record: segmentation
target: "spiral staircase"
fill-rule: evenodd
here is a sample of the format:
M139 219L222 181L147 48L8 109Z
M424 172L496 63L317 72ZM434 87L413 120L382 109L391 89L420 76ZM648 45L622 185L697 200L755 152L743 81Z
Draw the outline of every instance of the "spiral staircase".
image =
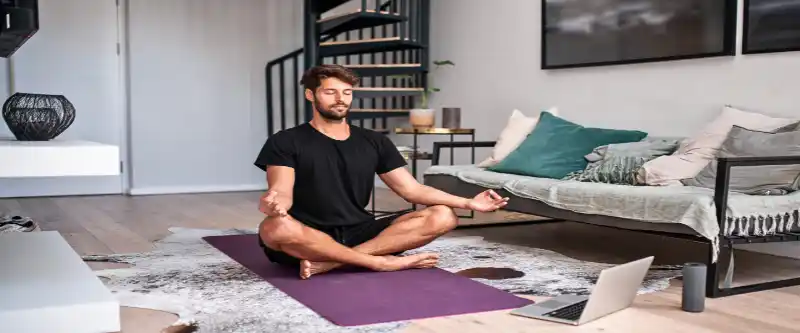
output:
M313 112L309 102L305 100L302 86L299 82L305 70L319 64L338 64L353 69L361 78L361 84L354 91L354 98L348 120L353 125L389 133L388 119L393 118L407 118L410 110L427 87L429 15L430 0L304 0L304 47L288 53L269 62L265 68L268 135L310 120ZM344 7L355 7L351 11Z

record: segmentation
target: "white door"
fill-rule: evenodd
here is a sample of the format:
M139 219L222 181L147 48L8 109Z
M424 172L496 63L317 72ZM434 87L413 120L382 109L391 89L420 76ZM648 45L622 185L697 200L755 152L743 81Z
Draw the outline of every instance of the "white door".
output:
M117 52L118 34L118 8L115 0L39 0L40 30L12 56L11 75L3 75L0 79L5 87L0 94L4 102L10 91L51 94L62 94L73 103L76 109L75 122L57 139L80 139L116 145L124 152L124 111L120 86L120 60ZM103 177L74 177L35 179L0 179L0 197L122 193L122 176ZM3 121L0 136L11 136ZM0 66L5 67L0 73L7 73L5 60Z

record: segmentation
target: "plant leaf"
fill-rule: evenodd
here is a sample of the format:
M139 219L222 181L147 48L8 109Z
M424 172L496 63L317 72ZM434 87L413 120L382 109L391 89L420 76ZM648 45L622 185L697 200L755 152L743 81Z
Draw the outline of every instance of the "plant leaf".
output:
M442 91L438 88L430 88L429 90L433 92L437 92Z
M433 61L434 65L441 66L447 65L454 66L456 65L451 61L449 60L439 60L437 61Z

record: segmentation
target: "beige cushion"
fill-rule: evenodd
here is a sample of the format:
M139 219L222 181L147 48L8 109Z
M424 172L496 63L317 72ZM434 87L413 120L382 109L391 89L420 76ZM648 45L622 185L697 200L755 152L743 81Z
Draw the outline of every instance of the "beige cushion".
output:
M506 127L500 133L490 156L478 164L478 167L488 168L497 164L506 157L520 145L528 135L532 132L539 120L539 113L534 117L529 117L525 115L519 110L515 109L509 118ZM556 107L552 107L546 111L556 116L560 116Z
M710 123L703 128L699 133L688 138L681 143L675 153L669 156L661 156L644 164L638 173L637 180L648 185L682 185L680 180L695 177L716 155L732 127L736 126L755 131L773 131L784 126L797 122L799 119L780 118L752 112L744 111L731 106L725 106L720 114Z

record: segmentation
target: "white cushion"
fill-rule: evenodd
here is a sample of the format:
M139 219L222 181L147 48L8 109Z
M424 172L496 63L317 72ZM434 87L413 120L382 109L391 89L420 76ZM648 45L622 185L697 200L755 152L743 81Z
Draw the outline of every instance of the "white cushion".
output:
M507 125L499 134L496 144L493 149L491 155L477 165L478 167L487 168L496 165L517 148L534 129L539 120L539 114L533 117L527 116L515 108L512 112L508 120ZM552 107L546 111L556 116L559 116L557 107Z
M780 118L753 112L745 111L726 105L717 117L697 134L683 141L672 155L659 157L645 163L638 173L638 180L648 185L681 185L680 180L695 177L716 155L723 142L734 125L756 131L773 131L779 128L799 121L798 119Z

